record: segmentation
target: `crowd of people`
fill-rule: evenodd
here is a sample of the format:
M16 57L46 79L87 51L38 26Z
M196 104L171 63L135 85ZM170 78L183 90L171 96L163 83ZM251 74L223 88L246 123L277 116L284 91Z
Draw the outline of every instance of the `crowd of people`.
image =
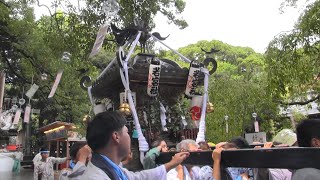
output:
M104 112L99 114L88 124L86 136L87 142L74 144L70 150L70 158L59 158L49 157L49 151L43 147L38 155L34 158L34 179L39 180L54 180L54 172L53 167L55 163L63 163L70 159L69 168L62 170L58 179L65 180L69 179L72 180L78 179L89 180L137 180L154 179L159 180L163 179L174 180L219 180L223 179L242 180L250 179L267 180L290 180L319 179L320 174L320 170L309 168L297 170L285 169L256 169L258 168L221 167L221 152L229 150L242 149L250 148L248 143L243 137L236 137L227 142L223 142L216 144L212 154L213 164L202 166L184 165L182 162L189 156L190 152L211 150L211 147L205 142L196 143L194 140L186 139L177 144L173 150L168 148L167 143L163 140L159 139L151 144L151 149L146 154L143 161L143 170L139 172L132 172L124 167L132 158L131 146L131 141L126 124L126 119L116 112ZM320 147L320 120L316 119L309 119L301 122L297 127L296 134L292 131L287 131L290 135L294 134L296 138L295 141L285 142L271 142L265 143L263 147L256 146L255 148L270 148L274 146L284 148L297 145L303 147ZM177 151L170 162L163 164L156 164L156 158L162 152L167 152L169 151ZM287 134L281 134L282 137Z

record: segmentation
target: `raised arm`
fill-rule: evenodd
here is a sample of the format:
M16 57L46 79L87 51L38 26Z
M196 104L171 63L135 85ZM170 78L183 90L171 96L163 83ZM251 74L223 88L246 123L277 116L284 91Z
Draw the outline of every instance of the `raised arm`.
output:
M59 164L63 163L67 161L67 158L60 158L50 157L53 163L55 163Z
M214 160L213 167L213 176L215 180L221 180L221 165L220 167L221 159L221 153L224 149L220 147L220 148L215 149L212 154L213 162Z

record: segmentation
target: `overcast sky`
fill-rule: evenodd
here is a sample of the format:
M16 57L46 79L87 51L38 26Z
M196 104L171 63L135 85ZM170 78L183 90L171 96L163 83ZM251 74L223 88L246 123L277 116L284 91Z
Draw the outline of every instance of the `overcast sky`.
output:
M157 16L155 20L156 24L156 31L160 32L162 36L171 35L165 42L168 45L176 49L201 40L206 40L210 41L214 39L219 40L232 45L239 46L245 46L253 48L255 51L263 53L268 44L273 38L276 35L283 31L287 31L292 29L302 11L304 4L300 5L299 8L292 8L286 9L285 13L280 14L279 8L282 0L186 0L187 5L182 15L184 19L188 22L189 26L183 30L179 30L175 25L168 25L167 20L161 16ZM35 7L35 13L38 18L43 14L47 14L47 10L44 8ZM72 1L77 2L76 0L70 0Z

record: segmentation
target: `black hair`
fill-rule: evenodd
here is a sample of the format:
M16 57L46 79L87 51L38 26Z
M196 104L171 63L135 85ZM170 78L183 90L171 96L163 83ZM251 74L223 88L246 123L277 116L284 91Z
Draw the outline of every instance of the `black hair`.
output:
M70 156L72 160L75 160L77 155L78 151L88 143L85 142L77 142L73 144L70 149Z
M234 148L238 149L239 147L234 143L227 143L221 146L221 147L225 149L229 149Z
M250 146L248 142L242 137L238 136L240 137L236 137L232 139L231 139L230 143L232 143L236 145L239 149L243 149L250 148Z
M274 140L273 145L279 145L283 144L283 143L276 141L275 142Z
M41 151L49 151L47 147L46 146L42 146L40 149L40 153L42 156L43 152Z
M49 151L47 147L44 146L40 148L40 152L43 151Z
M303 121L299 123L296 129L298 145L301 147L311 147L311 140L314 138L320 138L320 119L306 119L308 120L303 120Z
M121 130L126 124L126 119L120 114L116 112L110 111L106 111L96 115L92 121L88 124L86 136L87 142L90 147L93 151L95 151L104 147L109 143L111 137L113 132Z
M198 144L201 150L211 150L211 149L208 144L207 142L203 141L199 142Z
M165 140L161 138L159 138L157 139L151 143L151 147L153 148L158 147L161 143L161 142Z

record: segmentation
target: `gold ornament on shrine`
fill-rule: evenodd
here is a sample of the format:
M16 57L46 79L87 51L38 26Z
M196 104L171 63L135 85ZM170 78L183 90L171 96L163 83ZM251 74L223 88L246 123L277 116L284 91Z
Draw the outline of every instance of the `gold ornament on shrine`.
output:
M209 113L214 112L214 107L212 103L210 102L208 102L206 108L206 112Z
M120 112L127 116L131 115L130 105L127 103L122 103L121 105L120 103L119 110Z

